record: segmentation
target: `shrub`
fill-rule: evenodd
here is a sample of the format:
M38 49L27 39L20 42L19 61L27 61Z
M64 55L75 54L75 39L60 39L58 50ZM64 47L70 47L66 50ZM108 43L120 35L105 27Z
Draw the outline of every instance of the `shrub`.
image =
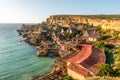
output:
M102 64L98 67L100 68L100 72L97 74L100 76L110 76L110 75L113 71L112 67L108 64Z
M66 76L62 78L64 79L62 80L73 80L72 77L68 76Z
M104 48L104 41L99 41L96 46L98 48Z

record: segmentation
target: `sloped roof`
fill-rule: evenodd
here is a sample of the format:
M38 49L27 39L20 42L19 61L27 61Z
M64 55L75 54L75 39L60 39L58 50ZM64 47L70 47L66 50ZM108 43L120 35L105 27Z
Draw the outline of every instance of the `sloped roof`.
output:
M104 53L104 51L98 48L95 48L93 45L90 44L80 44L80 46L83 46L82 49L78 54L67 60L69 62L71 63L70 65L74 67L74 69L71 66L70 69L72 69L73 71L75 71L75 72L78 71L79 68L75 67L75 65L77 66L77 65L80 65L89 71L93 72L93 73L97 73L99 70L97 66L98 64L105 63L106 60L106 58ZM84 75L84 73L76 72L80 74L83 74ZM74 64L74 65L71 65L71 64ZM69 67L68 68L69 68Z
M88 74L89 70L86 69L86 68L78 66L79 65L73 64L71 64L67 67L70 69L83 76L86 76Z
M92 51L92 53L87 59L80 63L81 65L94 73L97 73L99 70L97 66L99 65L97 64L105 63L106 59L105 55L103 50L97 48L93 48Z
M88 44L81 44L79 45L83 46L82 50L76 55L73 57L67 60L70 62L73 63L80 63L86 59L91 55L92 51L92 46L94 45Z

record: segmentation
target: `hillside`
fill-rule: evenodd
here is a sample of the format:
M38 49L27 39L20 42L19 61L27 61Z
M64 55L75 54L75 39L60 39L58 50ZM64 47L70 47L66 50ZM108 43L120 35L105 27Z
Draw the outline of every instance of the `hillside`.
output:
M104 29L109 29L113 30L120 31L120 15L52 15L54 16L49 16L51 17L47 19L47 23L50 24L58 24L59 26L63 26L68 27L72 24L74 23L75 24L82 24L80 23L85 24L87 24L95 26L101 26L103 30Z

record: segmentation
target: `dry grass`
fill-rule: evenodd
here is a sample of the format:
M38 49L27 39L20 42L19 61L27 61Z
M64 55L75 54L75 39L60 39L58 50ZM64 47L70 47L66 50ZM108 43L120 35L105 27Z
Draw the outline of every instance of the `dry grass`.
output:
M90 78L86 78L86 80L120 80L120 77L88 77Z

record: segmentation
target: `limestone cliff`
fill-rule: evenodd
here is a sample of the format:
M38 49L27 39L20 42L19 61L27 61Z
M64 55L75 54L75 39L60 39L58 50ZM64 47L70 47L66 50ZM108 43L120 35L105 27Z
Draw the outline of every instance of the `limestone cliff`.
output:
M71 16L69 15L65 16L61 15L57 15L55 16L50 16L50 18L48 18L46 22L49 24L57 24L61 26L69 27L70 23L72 23L79 24L77 23L89 24L95 26L101 26L103 30L104 29L110 29L118 31L120 31L120 19L109 19L103 18L105 19L99 18L93 18L85 17L81 16L83 17L79 16Z

